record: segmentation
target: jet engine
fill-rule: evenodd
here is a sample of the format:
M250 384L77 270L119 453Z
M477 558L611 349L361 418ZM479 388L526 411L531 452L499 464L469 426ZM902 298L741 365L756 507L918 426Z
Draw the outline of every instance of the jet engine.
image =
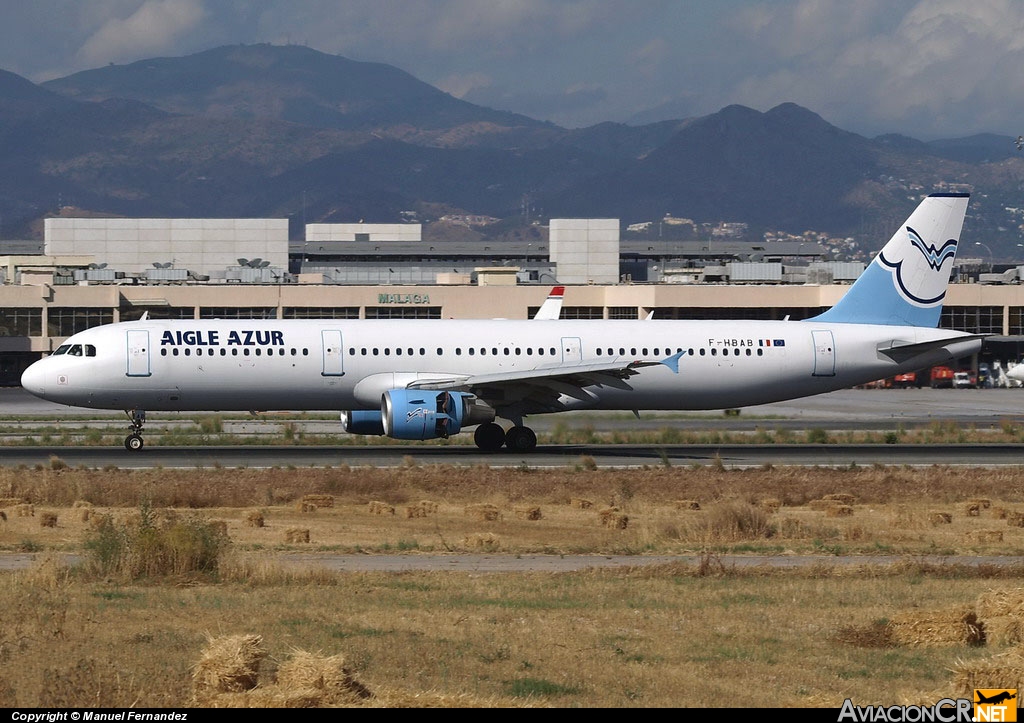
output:
M384 434L395 439L422 440L437 438L446 438L461 431L463 427L494 421L495 410L468 393L424 390L393 389L383 393L381 414Z

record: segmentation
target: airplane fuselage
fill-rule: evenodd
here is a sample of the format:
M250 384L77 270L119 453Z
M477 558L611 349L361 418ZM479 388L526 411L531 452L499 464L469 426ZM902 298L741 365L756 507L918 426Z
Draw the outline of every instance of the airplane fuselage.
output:
M379 410L384 391L432 380L555 369L593 362L658 361L679 353L678 372L664 364L653 364L616 383L599 383L557 396L559 409L692 410L751 406L844 388L972 353L981 344L975 339L956 341L961 333L931 328L789 321L682 321L558 320L554 321L468 320L200 320L125 322L91 329L69 338L63 348L84 348L83 354L55 354L36 363L22 381L27 389L46 399L78 407L175 411L284 410ZM892 343L911 344L948 339L949 345L897 362L878 351ZM521 403L528 400L498 399L496 405ZM557 381L550 382L550 390L559 392Z

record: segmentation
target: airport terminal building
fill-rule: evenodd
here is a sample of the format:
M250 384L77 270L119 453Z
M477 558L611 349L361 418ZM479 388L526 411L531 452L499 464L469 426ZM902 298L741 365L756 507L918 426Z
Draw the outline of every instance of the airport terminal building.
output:
M46 220L43 244L0 240L0 384L16 384L27 364L54 350L66 337L92 326L148 316L157 319L253 318L266 319L317 318L350 319L531 318L555 285L565 285L562 318L595 319L711 319L804 319L831 307L865 268L862 263L824 261L825 250L814 243L789 241L754 244L718 239L707 241L622 241L617 219L552 219L546 233L526 242L424 242L419 224L308 224L303 239L289 241L287 219L140 219L52 218ZM997 275L978 260L960 258L946 298L940 326L989 335L980 360L1014 364L1024 353L1024 292L1016 267Z

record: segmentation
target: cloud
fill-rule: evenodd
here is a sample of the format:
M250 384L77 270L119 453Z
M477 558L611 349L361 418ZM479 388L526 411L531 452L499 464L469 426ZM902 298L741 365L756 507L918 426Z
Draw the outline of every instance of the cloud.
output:
M821 0L803 0L795 3L739 13L736 27L746 33L747 41L772 62L736 81L724 94L739 102L763 109L788 99L810 108L844 128L879 133L896 129L922 139L965 135L985 131L1019 134L1011 125L1024 111L1024 76L1019 71L1024 65L1024 4L1011 0L976 0L970 4L951 0L922 0L898 5L898 16L876 3L826 3Z
M112 62L133 61L140 57L151 56L172 50L182 37L193 30L203 21L207 14L202 0L146 0L133 9L127 16L107 19L83 42L77 53L78 60L86 64L95 66Z

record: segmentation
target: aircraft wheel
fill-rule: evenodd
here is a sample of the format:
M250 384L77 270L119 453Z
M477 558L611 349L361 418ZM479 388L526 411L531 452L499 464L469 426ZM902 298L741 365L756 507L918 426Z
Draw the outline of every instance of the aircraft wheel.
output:
M535 449L537 444L537 439L535 433L529 427L521 426L515 426L508 430L505 437L505 445L509 450L518 451L531 451Z
M142 449L144 445L143 438L137 434L131 434L126 437L124 444L126 449L130 451L138 451Z
M474 441L477 447L485 451L495 451L501 448L505 441L505 433L501 426L493 422L480 424L474 432Z

